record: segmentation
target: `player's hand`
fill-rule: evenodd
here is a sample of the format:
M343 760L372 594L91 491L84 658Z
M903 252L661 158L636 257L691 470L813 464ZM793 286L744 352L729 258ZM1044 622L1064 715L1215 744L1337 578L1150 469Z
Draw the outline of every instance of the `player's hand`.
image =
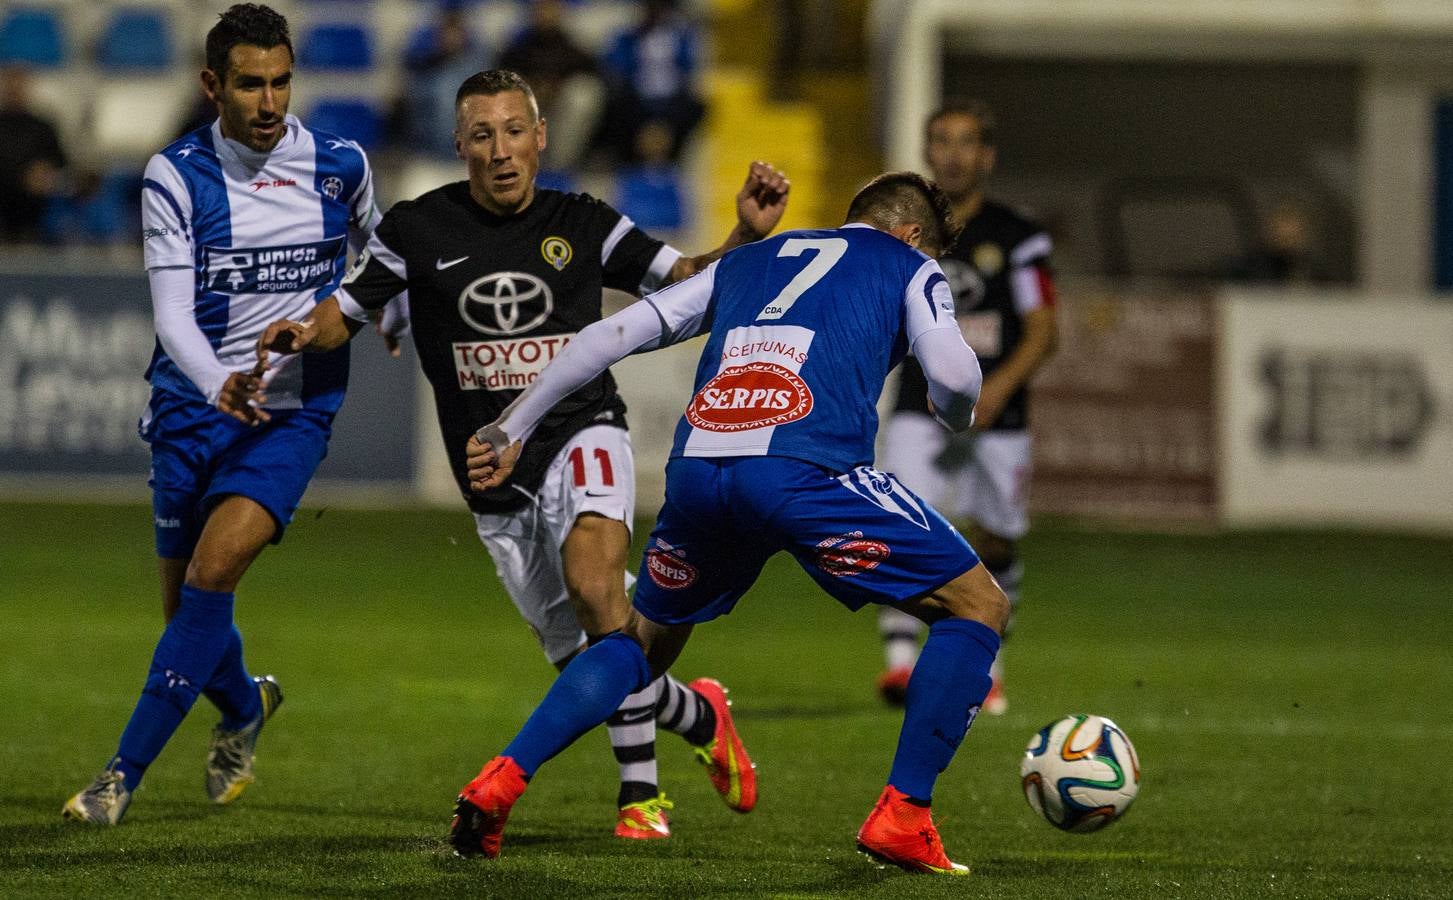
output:
M466 446L466 464L470 490L481 492L500 486L509 478L518 460L522 447L521 441L508 442L507 436L496 426L492 424L482 428L470 438Z
M401 350L400 335L394 333L386 329L383 322L381 320L375 324L375 329L382 339L385 347L390 356L396 358L401 355Z
M396 297L387 303L375 321L375 329L381 337L390 356L396 358L401 355L401 340L409 332L411 325L407 294Z
M974 409L974 430L984 430L994 424L999 418L1013 393L1012 387L990 377L984 380L979 397Z
M319 328L311 318L298 322L283 319L269 324L259 339L257 350L259 365L265 367L268 351L286 354L301 351L318 336Z
M753 240L766 236L776 227L786 209L790 181L770 164L762 161L754 161L750 166L746 180L736 199L737 211L740 226L750 233Z
M216 404L219 410L247 425L254 427L271 419L270 414L261 406L265 401L263 378L264 362L260 361L251 371L232 373L224 383Z

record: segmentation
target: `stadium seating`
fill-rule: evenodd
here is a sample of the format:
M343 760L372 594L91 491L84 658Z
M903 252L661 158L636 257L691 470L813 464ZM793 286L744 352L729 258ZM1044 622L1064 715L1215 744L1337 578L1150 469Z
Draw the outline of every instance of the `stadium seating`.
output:
M682 194L679 176L675 169L664 167L639 167L622 170L617 177L615 205L620 212L628 216L640 227L646 230L680 230L684 224Z
M364 26L353 23L326 23L312 26L307 29L298 43L298 63L299 67L344 72L361 72L374 68L375 62L372 37Z
M130 8L118 10L104 29L96 47L96 61L102 68L117 70L163 69L172 65L175 56L169 17L164 11L155 9Z
M174 139L184 110L196 91L195 85L167 75L101 82L93 92L90 141L98 159L108 166L127 162L140 163Z
M570 172L556 169L541 169L537 174L536 183L538 187L547 189L571 192L577 189L575 180Z
M58 13L52 9L19 7L9 10L0 24L0 63L21 63L44 67L60 67L66 60L64 28Z
M384 126L382 116L372 103L360 98L330 98L314 102L302 120L307 127L335 134L358 143L366 150L372 150L378 147L383 138Z

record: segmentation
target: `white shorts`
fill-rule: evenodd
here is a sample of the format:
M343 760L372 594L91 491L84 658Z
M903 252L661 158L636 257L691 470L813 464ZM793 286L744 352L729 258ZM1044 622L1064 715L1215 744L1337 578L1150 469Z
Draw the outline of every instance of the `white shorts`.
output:
M533 503L515 512L500 514L475 514L478 534L494 562L497 574L524 619L532 628L552 665L566 658L584 643L586 638L571 605L566 588L560 550L579 515L592 512L632 527L635 494L634 461L629 433L619 427L600 425L581 430L560 450L547 471ZM627 590L634 579L626 574Z
M908 487L950 519L970 519L990 533L1011 540L1021 539L1028 530L1027 489L1031 466L1031 440L1028 431L991 431L954 435L926 414L899 411L890 417L885 433L883 468L893 473ZM947 466L941 466L939 458L949 446L950 437L955 438L957 453L950 453Z

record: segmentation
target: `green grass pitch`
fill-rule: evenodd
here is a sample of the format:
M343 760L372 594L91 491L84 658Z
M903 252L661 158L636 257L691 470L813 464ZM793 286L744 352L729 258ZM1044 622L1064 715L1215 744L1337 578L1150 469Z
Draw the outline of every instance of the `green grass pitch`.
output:
M732 689L740 727L760 768L761 804L747 817L726 810L678 737L659 736L662 786L677 803L670 841L633 844L613 839L615 772L604 731L593 733L543 769L513 815L500 861L454 860L443 841L454 794L521 724L554 675L500 589L464 512L363 513L304 508L281 548L267 550L243 583L238 606L252 671L277 674L288 698L259 743L258 781L232 809L212 809L203 793L201 756L216 713L203 701L152 768L121 829L84 829L61 823L59 806L106 761L135 701L160 624L147 509L3 504L0 516L0 896L654 896L1285 897L1450 897L1453 887L1453 539L1302 532L1146 536L1042 523L1027 541L1026 601L1006 655L1011 706L1006 717L979 719L934 796L947 849L975 870L969 879L931 879L878 868L854 852L853 836L886 777L900 717L879 705L870 688L881 661L871 614L848 615L780 556L732 616L699 629L676 674L718 676ZM1064 835L1033 816L1018 789L1017 756L1039 725L1072 710L1112 716L1135 741L1145 770L1140 798L1125 819L1097 835Z

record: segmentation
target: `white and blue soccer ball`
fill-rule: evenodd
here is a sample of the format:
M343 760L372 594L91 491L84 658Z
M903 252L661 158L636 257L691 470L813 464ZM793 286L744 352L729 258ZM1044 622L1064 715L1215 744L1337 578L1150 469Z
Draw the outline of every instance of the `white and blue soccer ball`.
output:
M1045 726L1029 741L1020 766L1022 788L1030 806L1050 823L1065 831L1084 832L1097 831L1123 815L1138 794L1141 772L1137 754L1126 733L1107 717L1077 714L1065 716Z

